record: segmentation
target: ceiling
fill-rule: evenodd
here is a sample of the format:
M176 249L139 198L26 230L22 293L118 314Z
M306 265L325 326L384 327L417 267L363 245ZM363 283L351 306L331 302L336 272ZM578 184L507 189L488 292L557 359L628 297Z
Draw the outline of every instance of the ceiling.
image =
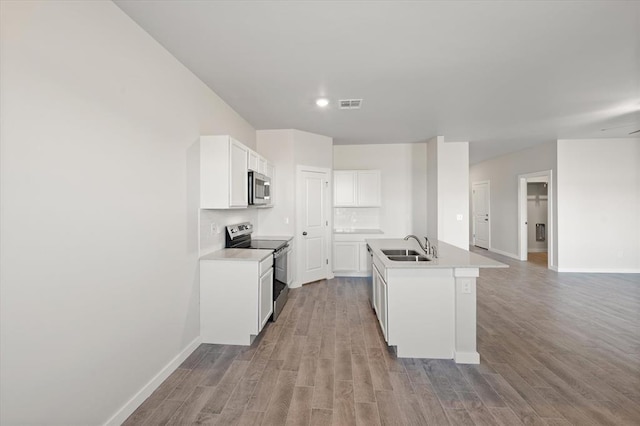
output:
M334 137L334 144L400 143L419 142L440 134L448 141L469 141L471 163L560 138L597 138L624 137L640 127L640 2L592 1L551 2L547 1L433 1L429 2L379 1L168 1L115 0L118 6L257 129L295 128ZM363 98L361 110L339 110L337 99ZM332 101L325 110L315 106L315 99L322 96Z

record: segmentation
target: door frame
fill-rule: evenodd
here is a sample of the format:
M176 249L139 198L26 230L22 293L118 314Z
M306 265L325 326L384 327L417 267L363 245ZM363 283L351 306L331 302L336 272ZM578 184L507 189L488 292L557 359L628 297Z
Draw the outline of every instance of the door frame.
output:
M492 221L491 210L491 201L490 184L490 180L485 180L481 181L472 182L471 187L471 207L472 229L472 245L475 246L475 237L476 233L475 226L475 210L474 199L473 195L474 185L481 184L487 184L487 196L488 200L487 207L487 212L489 216L488 245L487 250L491 250L491 225Z
M332 211L333 205L332 201L333 177L332 169L300 165L296 165L296 234L294 238L296 242L296 268L298 280L297 286L301 286L302 270L303 259L301 255L302 241L299 241L303 231L302 226L302 205L303 199L302 176L302 171L325 173L327 177L326 191L324 191L324 202L325 216L327 225L325 228L325 252L327 256L328 263L324 264L325 272L324 274L326 279L333 279L332 250L332 240L333 218Z
M548 241L547 246L548 268L555 271L554 258L554 230L555 226L553 213L554 209L553 170L542 171L524 174L519 174L517 179L518 187L518 214L517 218L518 230L518 258L522 261L528 261L528 227L525 223L525 218L527 214L527 185L528 179L533 178L546 177L548 186L547 219L548 223L547 238Z

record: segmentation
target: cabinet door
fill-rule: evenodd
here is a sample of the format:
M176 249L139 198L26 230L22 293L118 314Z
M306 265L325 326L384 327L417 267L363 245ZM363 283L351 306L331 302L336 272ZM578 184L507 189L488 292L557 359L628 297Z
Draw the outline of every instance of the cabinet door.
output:
M334 244L333 257L334 255L333 270L336 271L342 271L357 272L359 267L360 260L359 255L359 242L335 242Z
M258 297L259 303L258 316L259 320L258 329L261 331L273 312L273 269L271 268L261 276L259 282Z
M266 170L264 174L268 177L272 179L272 186L275 173L275 168L273 164L267 162L266 165Z
M230 207L246 207L248 203L248 148L235 140L231 140L230 155L230 188L229 203Z
M258 160L258 172L262 174L267 175L267 161L263 157L259 157Z
M388 341L388 337L387 333L388 327L387 297L387 285L380 275L379 278L379 299L379 315L378 315L381 327L385 341Z
M353 206L357 205L357 171L334 171L334 207Z
M261 173L263 173L259 171L259 156L256 152L249 150L248 155L248 169L254 171Z
M372 276L373 284L372 282L373 287L372 291L373 299L372 304L373 302L373 308L377 316L379 316L379 295L380 279L380 275L374 265Z
M381 194L380 196L381 188L381 175L379 170L365 170L357 172L357 205L363 207L377 207L381 205Z

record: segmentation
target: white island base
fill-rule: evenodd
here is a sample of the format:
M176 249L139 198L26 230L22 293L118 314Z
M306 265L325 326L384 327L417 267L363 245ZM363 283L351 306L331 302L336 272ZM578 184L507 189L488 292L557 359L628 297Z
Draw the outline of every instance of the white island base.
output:
M388 344L396 347L398 357L419 358L454 359L457 363L477 364L481 361L476 348L476 278L479 272L477 268L457 268L455 269L387 269L387 312L389 317L387 335Z
M498 268L507 266L493 260L465 251L442 242L438 243L440 256L427 262L406 262L391 261L382 253L382 249L407 249L420 250L412 241L380 239L367 241L372 250L373 258L373 275L372 304L378 317L383 334L388 344L396 347L397 356L403 358L419 358L452 359L461 364L480 364L480 357L476 345L476 279L479 275L479 268Z

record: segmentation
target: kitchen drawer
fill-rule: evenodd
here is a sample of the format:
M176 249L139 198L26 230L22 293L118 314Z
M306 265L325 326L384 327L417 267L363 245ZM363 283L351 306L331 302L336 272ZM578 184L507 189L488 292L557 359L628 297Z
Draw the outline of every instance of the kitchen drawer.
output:
M266 258L260 262L259 269L259 276L261 276L267 271L271 268L273 267L273 255L271 255Z
M380 258L376 255L374 253L373 260L373 265L377 268L380 273L381 276L386 282L387 278L386 269L384 264Z

